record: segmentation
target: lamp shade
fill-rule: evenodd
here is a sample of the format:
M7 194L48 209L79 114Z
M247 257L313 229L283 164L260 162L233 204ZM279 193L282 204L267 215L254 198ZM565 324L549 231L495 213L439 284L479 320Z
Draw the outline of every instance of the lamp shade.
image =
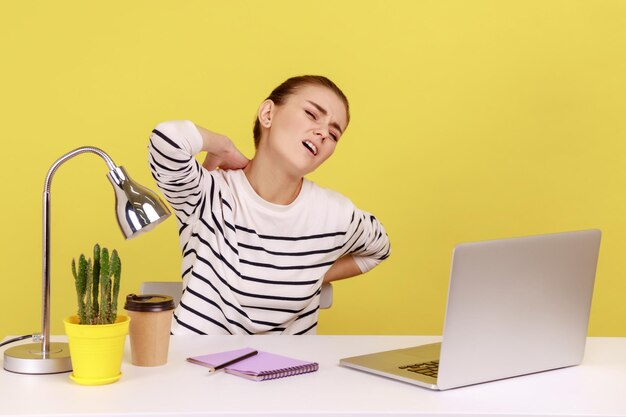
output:
M108 177L115 191L116 205L116 213L119 226L126 239L130 239L146 231L150 230L169 217L171 213L167 207L158 196L154 192L132 180L128 175L124 168L120 166L113 169L109 172Z

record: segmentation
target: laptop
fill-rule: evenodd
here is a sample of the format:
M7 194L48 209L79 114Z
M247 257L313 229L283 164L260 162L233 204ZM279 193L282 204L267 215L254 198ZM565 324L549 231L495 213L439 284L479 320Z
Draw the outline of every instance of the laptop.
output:
M571 232L460 244L454 247L443 335L440 343L424 345L340 359L340 365L436 390L444 390L580 364L584 354L592 296L601 237L600 229Z

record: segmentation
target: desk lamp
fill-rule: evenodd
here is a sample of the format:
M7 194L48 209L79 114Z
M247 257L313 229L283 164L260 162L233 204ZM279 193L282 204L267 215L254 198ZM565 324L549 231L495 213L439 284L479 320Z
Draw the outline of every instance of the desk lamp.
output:
M132 238L146 231L150 230L167 218L171 213L155 193L133 181L128 175L123 167L115 165L111 158L103 151L94 147L80 147L62 156L51 166L46 177L43 195L43 272L42 295L42 328L41 343L35 343L20 345L4 351L4 369L13 372L27 374L47 374L67 372L72 370L69 348L67 343L50 343L50 336L50 214L50 188L53 175L60 165L77 155L88 152L94 153L103 158L109 168L108 178L113 186L115 192L117 220L121 230L126 239ZM98 216L88 207L83 207L91 216Z

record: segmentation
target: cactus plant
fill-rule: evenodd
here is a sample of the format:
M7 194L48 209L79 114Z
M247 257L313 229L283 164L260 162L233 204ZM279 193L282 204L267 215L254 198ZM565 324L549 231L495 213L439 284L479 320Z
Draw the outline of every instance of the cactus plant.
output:
M87 259L82 253L78 259L78 270L74 258L71 265L76 287L78 306L78 315L80 324L110 324L115 322L117 318L117 301L119 293L121 274L121 261L116 250L112 251L110 256L107 248L101 248L97 243L93 251L94 261Z

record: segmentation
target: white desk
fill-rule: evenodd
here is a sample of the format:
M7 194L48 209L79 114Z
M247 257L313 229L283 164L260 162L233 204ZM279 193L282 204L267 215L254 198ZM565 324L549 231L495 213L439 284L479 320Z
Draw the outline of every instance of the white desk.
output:
M172 337L168 364L162 367L146 368L131 366L128 342L121 377L115 384L94 387L74 385L66 374L34 376L13 374L0 369L0 416L36 416L43 415L66 416L273 416L386 416L390 415L417 416L433 415L442 416L482 415L497 416L626 416L626 338L588 338L585 360L580 366L441 392L433 391L338 366L338 358L437 341L439 337L391 336L177 336ZM223 373L208 375L206 368L185 362L187 356L239 348L247 346L315 361L320 364L319 372L271 381L255 382Z

